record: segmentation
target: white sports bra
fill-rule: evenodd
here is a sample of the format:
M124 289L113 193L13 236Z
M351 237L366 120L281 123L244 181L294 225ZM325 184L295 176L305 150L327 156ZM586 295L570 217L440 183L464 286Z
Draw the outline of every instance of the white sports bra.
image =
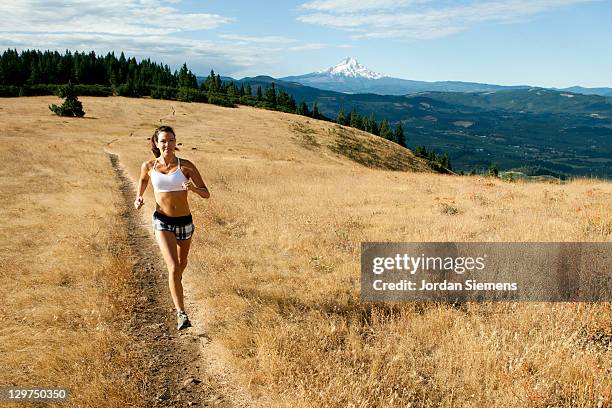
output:
M187 191L182 187L182 183L187 180L181 169L180 158L176 158L178 159L178 168L173 172L168 174L164 174L154 170L158 159L156 159L150 176L151 183L155 191L160 192Z

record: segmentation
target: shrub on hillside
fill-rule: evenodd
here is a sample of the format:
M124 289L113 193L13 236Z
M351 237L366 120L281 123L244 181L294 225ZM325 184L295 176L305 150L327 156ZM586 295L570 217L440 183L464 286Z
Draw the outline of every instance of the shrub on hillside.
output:
M39 96L52 95L57 94L59 86L55 84L35 84L33 85L25 85L21 87L19 96Z
M4 97L23 96L37 96L54 95L58 93L58 88L62 85L52 84L32 84L34 85L12 86L0 86L0 96ZM74 87L76 94L83 96L112 96L112 88L102 85L97 85L75 84Z
M0 85L0 97L18 97L20 94L20 87L16 86L6 85Z
M212 104L213 104L226 107L235 107L234 103L233 103L229 100L226 98L214 95L208 98L208 102Z
M251 96L245 95L246 96L241 96L238 103L245 105L251 106L255 106L256 102L256 100L255 98Z
M151 90L150 96L155 99L177 100L178 89L174 87L162 86L157 86L150 89Z
M141 83L135 83L131 81L114 87L114 93L120 96L131 97L137 97L146 96L150 94L150 90L148 86Z
M177 100L185 102L206 102L207 98L206 93L196 88L180 87L177 94Z
M498 177L499 171L496 164L491 164L489 168L489 176L494 177Z
M97 84L93 85L81 84L76 84L75 87L75 91L77 95L84 96L102 96L106 97L108 96L112 96L113 92L111 87Z
M54 104L50 105L49 109L59 116L64 116L81 117L85 115L85 112L83 110L82 103L78 99L76 94L75 89L70 81L67 85L61 86L58 90L58 96L61 98L65 98L65 101L59 106Z

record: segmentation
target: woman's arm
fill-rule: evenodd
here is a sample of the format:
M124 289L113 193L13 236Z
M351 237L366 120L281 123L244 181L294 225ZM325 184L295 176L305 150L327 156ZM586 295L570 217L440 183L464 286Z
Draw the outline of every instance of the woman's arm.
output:
M148 166L147 162L143 162L141 166L141 170L139 179L138 188L136 199L134 203L134 207L138 210L144 205L144 200L143 195L148 185L149 177L148 170Z
M189 162L187 167L188 171L186 176L190 179L183 183L183 188L195 192L200 196L205 199L210 198L210 193L203 180L198 170L193 163Z

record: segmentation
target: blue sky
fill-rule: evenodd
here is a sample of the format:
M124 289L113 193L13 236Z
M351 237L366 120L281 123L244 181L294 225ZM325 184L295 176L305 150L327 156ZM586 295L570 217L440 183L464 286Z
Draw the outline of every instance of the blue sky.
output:
M138 58L147 57L177 67L184 62L198 75L206 75L212 67L218 73L238 78L262 74L278 77L301 74L324 69L350 55L375 72L400 78L429 81L455 80L510 85L524 84L551 87L563 87L575 85L612 87L612 23L612 0L441 0L312 0L279 2L162 0L82 0L67 2L52 0L14 0L0 4L0 48L75 50L93 50L101 54L113 50Z

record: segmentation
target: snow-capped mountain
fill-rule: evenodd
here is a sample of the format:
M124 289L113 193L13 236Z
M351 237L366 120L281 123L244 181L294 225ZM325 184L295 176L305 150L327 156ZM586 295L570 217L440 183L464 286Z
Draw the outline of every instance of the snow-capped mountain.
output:
M341 76L353 78L378 79L382 78L383 75L373 71L362 65L355 59L351 57L347 57L339 63L325 70L317 72L320 74L327 74L333 76Z
M278 79L320 89L350 94L369 93L384 95L403 95L424 92L493 92L502 90L523 89L529 89L534 87L526 85L506 86L482 83L454 81L444 81L430 82L410 80L391 77L372 71L362 65L354 58L349 57L337 64L327 69L302 75L283 77ZM551 89L591 95L612 96L612 88L590 88L573 87L561 89Z
M384 95L401 95L427 91L450 92L476 92L495 91L505 89L515 89L530 88L526 86L520 86L512 87L475 83L453 81L431 82L408 80L386 76L371 70L362 65L354 58L348 57L337 64L327 69L302 75L284 77L279 79L321 89L353 94L358 93L372 93Z

